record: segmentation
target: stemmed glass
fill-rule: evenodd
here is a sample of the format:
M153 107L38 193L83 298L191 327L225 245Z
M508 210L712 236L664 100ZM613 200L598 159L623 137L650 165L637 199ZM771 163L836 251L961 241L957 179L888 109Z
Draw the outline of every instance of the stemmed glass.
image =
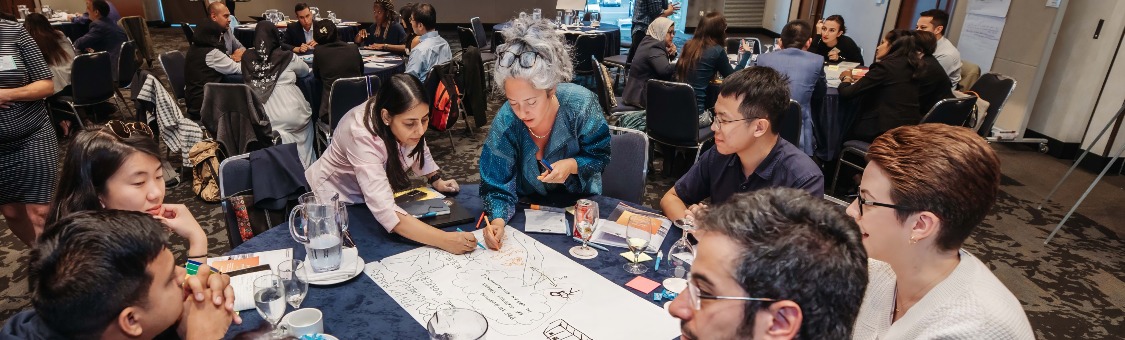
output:
M575 229L583 241L582 246L575 246L570 249L570 254L576 258L581 259L592 259L597 257L598 251L588 246L589 241L598 225L599 211L597 203L586 199L582 199L577 202L575 208Z
M286 307L286 295L284 282L280 276L271 274L258 277L254 282L254 299L256 308L259 313L274 329L270 334L271 339L282 339L284 331L279 328L277 324L285 313Z
M630 217L625 233L626 243L634 258L631 262L623 265L624 271L634 274L642 274L648 271L648 267L640 265L639 256L647 248L652 236L651 229L652 218L640 215L635 215Z
M308 291L308 273L305 262L297 259L282 262L279 266L278 271L278 275L282 280L284 284L287 302L295 309L298 309L306 296Z
M675 219L674 224L682 229L682 237L673 244L670 249L668 260L673 269L673 277L686 279L688 273L690 268L690 264L687 259L693 259L694 249L687 237L692 232L696 229L693 218Z

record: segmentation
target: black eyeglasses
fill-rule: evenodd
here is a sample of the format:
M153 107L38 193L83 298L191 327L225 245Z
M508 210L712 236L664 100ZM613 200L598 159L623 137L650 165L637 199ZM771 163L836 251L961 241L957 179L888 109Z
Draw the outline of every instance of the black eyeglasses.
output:
M746 118L734 120L719 120L715 112L711 111L709 112L713 127L714 126L717 126L718 129L722 129L722 125L725 124L748 120L761 119L759 118Z
M509 51L504 51L499 53L499 65L502 67L510 67L518 58L519 62L519 65L524 68L529 68L533 66L538 58L542 58L544 57L535 51L526 51L518 53L514 53Z
M851 199L858 202L859 206L859 213L862 218L863 214L863 206L874 206L885 207L905 211L912 211L917 209L915 209L903 206L871 201L864 199L859 193L852 195L847 196Z
M139 133L149 137L153 137L153 133L147 124L140 122L125 122L118 120L111 120L106 123L105 127L120 138L128 138L135 133Z
M702 299L721 300L759 301L768 302L778 301L776 299L768 298L745 297L735 296L719 296L702 294L699 289L692 280L692 276L689 274L687 278L688 286L687 294L694 310L698 311L701 310Z

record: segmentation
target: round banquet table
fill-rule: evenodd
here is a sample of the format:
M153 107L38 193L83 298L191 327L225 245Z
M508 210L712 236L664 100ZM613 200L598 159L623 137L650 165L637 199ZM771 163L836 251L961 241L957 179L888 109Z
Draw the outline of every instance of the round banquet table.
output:
M597 29L589 26L589 22L583 22L583 25L576 28L571 28L568 30L559 30L565 34L568 43L573 44L579 34L588 33L602 33L606 35L606 56L620 55L621 37L621 33L620 28L616 25L602 22ZM511 22L505 22L494 26L494 33L492 39L492 45L494 48L504 43L501 31L511 26Z
M255 27L256 23L249 23L236 26L234 29L234 34L241 44L249 49L252 45L255 34ZM355 36L358 32L357 28L359 24L349 23L342 23L337 26L337 31L338 37L341 41L348 42L354 41ZM287 24L278 24L277 28L281 31L283 42Z
M426 328L417 322L390 296L370 278L363 273L343 283L327 286L310 286L301 308L317 308L324 313L324 332L340 339L428 339ZM357 246L360 257L366 262L377 261L419 247L419 244L388 232L377 222L365 204L348 206L349 232ZM228 255L250 253L293 247L294 258L305 258L305 248L291 238L287 222L249 240L233 249ZM609 252L599 250L596 259L575 261L620 286L637 276L626 272L620 267L627 261L617 254L626 251L622 248L608 247ZM467 184L462 186L460 194L451 198L475 216L482 211L482 201L478 195L479 185ZM566 235L554 234L526 233L531 237L570 258L569 249L578 244ZM256 310L241 311L243 325L231 325L226 338L257 328L264 322ZM598 202L602 219L607 217L621 200L593 195L592 200ZM652 271L653 262L647 261L650 271L641 275L659 282L671 276L670 266L664 266L658 271ZM671 227L661 247L667 255L671 246L682 234L679 228ZM510 226L523 232L525 219L521 208L509 222ZM662 307L663 302L658 303L638 291L626 288L639 298ZM451 231L461 228L467 231L473 230L473 222L442 229Z

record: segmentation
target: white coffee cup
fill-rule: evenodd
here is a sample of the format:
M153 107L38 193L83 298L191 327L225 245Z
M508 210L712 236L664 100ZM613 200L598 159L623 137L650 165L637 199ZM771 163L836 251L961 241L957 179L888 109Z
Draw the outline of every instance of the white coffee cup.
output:
M323 333L323 316L322 312L314 308L303 308L289 313L280 321L279 326L286 332L294 337L298 337L309 334L314 334Z

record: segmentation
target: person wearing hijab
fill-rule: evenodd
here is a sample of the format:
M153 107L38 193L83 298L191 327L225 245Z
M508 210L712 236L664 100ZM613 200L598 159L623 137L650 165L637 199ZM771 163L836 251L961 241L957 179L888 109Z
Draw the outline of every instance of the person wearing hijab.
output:
M212 21L206 20L195 28L193 43L189 48L185 61L185 101L190 118L198 120L203 101L204 87L207 83L221 82L224 75L237 74L241 72L240 63L233 60L226 53L224 44L220 38L227 29Z
M264 109L274 130L278 132L283 143L297 143L299 157L306 168L315 161L314 135L315 131L311 107L296 84L297 78L307 76L310 72L309 66L292 52L281 48L282 43L280 33L273 23L263 20L257 24L252 49L245 53L241 65L244 81L264 105Z
M678 51L672 40L675 30L673 21L665 17L657 17L648 27L647 34L640 42L629 70L628 80L624 92L625 103L637 107L645 107L647 99L646 92L646 84L649 79L671 80L675 72L675 64L671 63Z
M319 46L314 51L313 69L314 74L323 86L319 117L322 122L329 123L330 113L330 94L333 84L337 79L363 76L363 62L357 46L339 41L336 26L331 20L325 19L314 23L314 39Z

